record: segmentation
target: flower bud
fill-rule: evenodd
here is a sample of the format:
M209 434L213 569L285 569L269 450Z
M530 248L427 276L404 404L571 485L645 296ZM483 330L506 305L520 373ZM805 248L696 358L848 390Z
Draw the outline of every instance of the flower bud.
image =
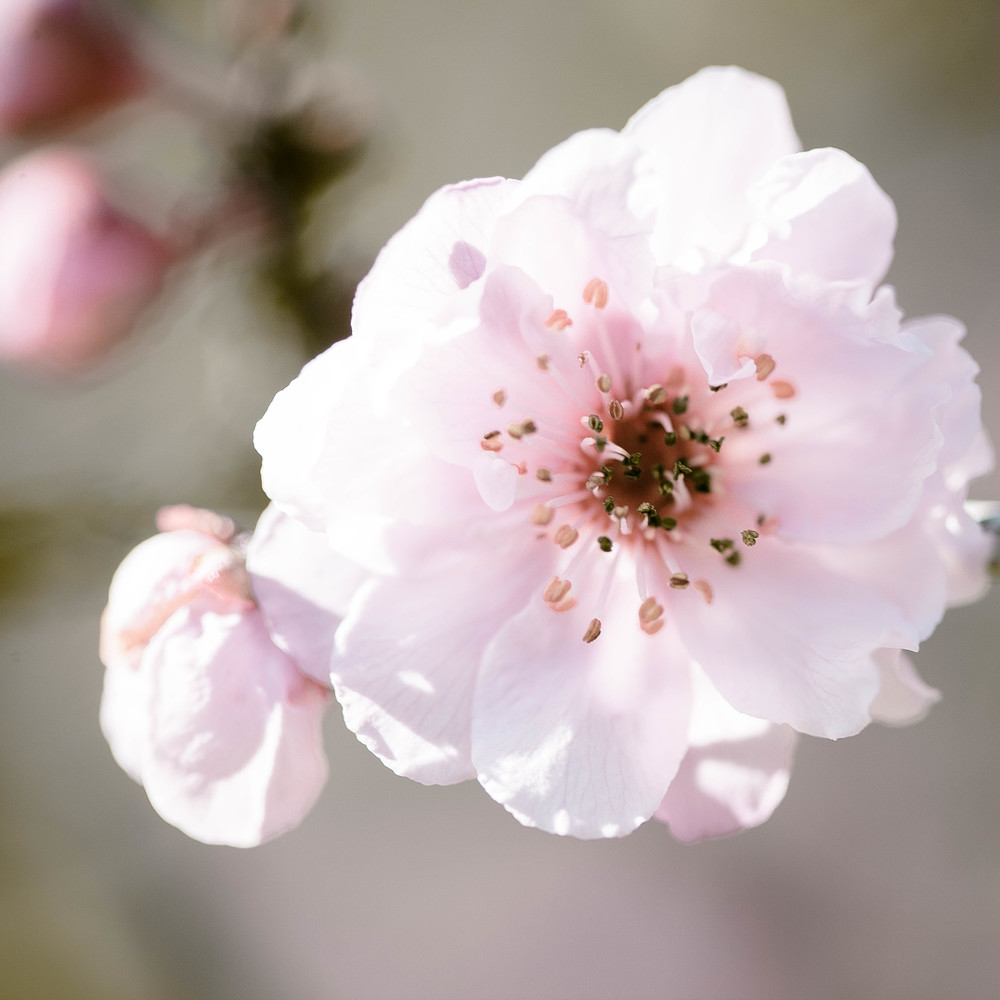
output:
M109 204L95 169L81 155L65 150L47 149L10 163L0 175L0 359L51 372L64 372L93 365L132 331L139 315L159 293L172 254L165 242Z
M325 688L303 674L293 659L274 644L254 600L242 553L243 541L230 520L206 511L177 507L163 509L158 521L164 532L144 541L127 556L113 578L101 629L101 657L107 668L100 716L102 729L118 764L145 788L153 807L167 821L198 841L253 847L297 825L313 805L327 777L327 765L322 746L321 720L330 696Z
M0 21L0 131L20 135L61 127L84 120L136 95L145 87L145 76L127 42L93 0L4 0Z

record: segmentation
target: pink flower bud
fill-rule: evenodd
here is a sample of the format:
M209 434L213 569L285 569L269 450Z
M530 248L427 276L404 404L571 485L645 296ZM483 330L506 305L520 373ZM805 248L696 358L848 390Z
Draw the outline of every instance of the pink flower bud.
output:
M0 131L23 134L60 127L91 117L137 94L145 87L145 75L123 37L99 10L93 0L4 0L0 21Z
M311 808L326 780L327 765L322 746L321 720L330 696L325 688L302 673L293 659L275 645L255 604L241 550L244 538L234 535L232 522L210 512L184 508L166 508L158 521L171 529L144 541L128 555L114 576L101 628L101 657L107 668L101 710L101 727L118 764L144 786L154 808L167 821L201 842L247 847L257 845L297 825Z
M165 242L109 204L95 169L81 155L65 150L47 149L10 163L0 175L0 358L57 373L94 364L132 330L139 315L158 294L172 255Z

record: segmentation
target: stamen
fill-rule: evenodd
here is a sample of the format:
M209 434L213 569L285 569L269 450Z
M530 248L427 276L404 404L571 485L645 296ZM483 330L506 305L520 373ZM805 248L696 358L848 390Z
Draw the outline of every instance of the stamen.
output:
M597 539L598 545L603 552L612 552L613 544L610 538L606 536L599 536Z
M775 380L771 385L771 391L777 399L788 399L796 396L796 389L791 383L781 380Z
M612 399L608 406L608 411L611 418L616 421L620 421L624 415L623 405L618 400Z
M711 585L705 580L700 579L692 582L691 587L701 596L705 603L711 605L714 595Z
M721 384L712 386L711 384L709 387L710 391L714 393L721 391L727 387L728 383L723 383Z
M747 426L749 418L747 411L742 406L738 406L730 411L730 415L737 427L743 428Z
M774 359L769 355L765 353L757 356L754 360L756 371L756 377L758 381L764 381L773 372L776 366Z
M672 573L670 580L670 586L675 589L684 589L688 587L690 581L686 573L682 572Z
M571 582L568 580L562 580L555 576L546 587L543 593L543 600L547 603L557 603L564 598L571 588Z
M555 543L561 548L565 550L575 542L579 536L578 531L569 525L562 525L556 532L554 538Z
M775 419L778 424L783 426L786 423L787 417L785 414L779 414Z
M647 388L646 393L646 398L649 403L653 405L659 405L666 401L668 394L661 384L655 384Z
M539 370L543 371L547 371L549 367L550 356L546 354L543 354L536 357L536 364Z
M599 619L593 618L583 636L583 641L586 643L590 643L597 639L601 633L601 623Z
M513 438L520 440L523 436L537 432L537 427L534 421L530 419L526 419L518 423L512 423L507 426L507 433Z
M608 287L605 281L598 278L593 278L588 282L583 291L583 298L584 302L591 304L598 309L603 309L607 305L608 299Z
M506 393L504 389L499 389L493 393L492 398L497 407L501 407L505 404L507 397Z
M610 375L606 374L601 374L596 381L597 388L603 393L609 392L612 385L612 381Z
M559 309L555 309L545 322L545 326L550 329L560 331L572 325L572 321L565 310Z
M584 351L577 355L577 356L581 369L591 362L591 356L588 351Z
M757 531L750 529L741 531L742 542L747 546L750 547L754 546L759 535Z
M543 468L536 469L536 479L543 482L552 482L552 475L549 469Z
M589 416L581 418L583 425L593 432L598 433L603 430L603 422L597 414L590 414Z
M686 396L680 396L675 398L672 405L673 412L679 416L687 411L690 397Z
M758 460L760 465L766 465L770 463L772 459L771 453L764 453Z
M531 520L533 524L543 526L550 523L555 513L554 507L539 503L533 509L531 515Z

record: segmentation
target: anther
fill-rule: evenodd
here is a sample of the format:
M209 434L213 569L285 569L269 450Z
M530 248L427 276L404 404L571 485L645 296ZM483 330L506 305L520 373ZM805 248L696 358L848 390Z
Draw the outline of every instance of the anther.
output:
M775 419L778 424L783 426L786 423L787 417L785 414L779 414Z
M727 387L728 383L722 383L722 384L711 386L709 386L710 391L714 393L722 390Z
M622 404L618 400L612 399L608 406L608 411L611 418L616 421L620 421L624 415L624 410Z
M714 596L713 590L710 584L706 580L700 579L692 582L692 587L702 598L706 604L711 604Z
M766 465L770 463L772 459L771 453L764 453L758 460L760 465Z
M738 406L730 411L730 415L737 427L743 428L747 426L749 418L747 411L742 406Z
M548 469L540 468L535 471L536 479L543 482L552 482L552 474Z
M641 629L648 634L653 635L662 628L664 623L663 616L664 609L654 597L648 597L639 607L638 616Z
M754 361L756 372L756 377L758 381L764 381L774 370L776 365L774 359L768 354L764 353L757 356Z
M608 287L605 281L598 278L593 278L588 282L583 291L583 298L584 302L591 304L598 309L602 309L607 305L608 299Z
M590 643L597 639L601 633L601 623L599 619L593 618L583 636L583 641L586 643Z
M685 395L686 396L680 396L675 398L672 405L673 412L678 415L684 414L687 410L689 402L689 397Z
M596 380L597 388L603 393L610 391L612 384L611 376L607 374L603 374Z
M776 399L788 399L796 396L796 389L791 383L781 380L772 381L770 388Z
M742 542L749 547L754 546L759 535L757 531L750 529L741 531Z
M577 359L581 368L585 367L591 360L591 356L588 351L584 351L577 355Z
M546 587L543 593L543 600L547 603L557 603L564 598L571 588L571 582L568 580L562 580L555 576Z
M606 536L599 536L597 541L600 548L603 552L608 552L612 551L613 545L611 539Z
M669 583L672 588L677 589L686 589L689 585L689 579L686 573L678 572L671 575Z
M603 422L597 414L591 414L585 418L582 418L585 426L596 433L603 431Z
M483 450L493 452L499 452L503 446L500 437L501 432L498 430L493 430L484 435L480 443Z
M531 520L533 524L543 526L550 523L555 513L554 508L544 504L538 503L533 509L531 515Z
M545 326L550 329L557 330L562 330L572 325L572 321L565 310L559 309L555 309L545 322Z
M647 388L646 393L646 397L648 402L653 405L659 405L666 401L668 394L661 384L655 384Z
M724 559L726 563L734 567L739 565L742 559L741 555L738 551L734 551Z
M622 520L626 518L629 512L629 508L626 504L621 506L615 506L612 511L612 516L619 520Z
M533 420L527 419L518 423L512 423L508 425L507 432L510 436L516 439L520 439L524 436L533 433L537 431L537 427Z
M507 396L504 389L499 389L493 393L492 398L497 407L501 407L505 404Z
M536 357L536 364L539 370L543 371L547 371L549 368L550 355L543 354Z
M569 525L562 525L556 532L554 538L555 543L562 549L566 549L572 545L578 538L578 531Z

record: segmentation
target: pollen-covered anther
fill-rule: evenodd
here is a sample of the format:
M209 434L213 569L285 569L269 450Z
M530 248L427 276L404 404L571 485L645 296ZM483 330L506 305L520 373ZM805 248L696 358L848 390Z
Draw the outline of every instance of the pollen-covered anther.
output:
M578 531L569 525L562 525L556 532L554 538L555 543L562 549L566 549L572 545L577 539L579 535Z
M641 629L647 634L653 635L664 626L663 607L654 597L647 597L639 607L638 616Z
M575 605L575 599L567 597L571 587L571 581L554 577L543 592L543 599L554 610L561 611L566 610Z
M609 392L612 386L612 380L609 374L601 374L596 381L597 388L603 393Z
M534 506L531 515L531 519L532 523L539 526L543 526L549 524L553 519L555 512L554 508L547 505L539 503Z
M613 399L608 403L608 413L611 418L616 421L620 421L624 415L624 410L620 401Z
M653 405L659 405L665 402L668 397L668 393L661 384L655 384L646 388L646 397L648 402Z
M783 380L774 380L770 385L771 390L776 399L790 399L796 395L796 388L790 383Z
M593 278L588 282L583 291L583 298L584 302L591 304L597 309L603 309L607 305L609 294L607 283L601 279L597 278Z
M561 309L557 309L553 311L545 322L545 326L552 330L562 330L572 325L572 321L566 311Z
M552 482L552 475L549 469L543 468L538 468L535 473L536 479L542 482Z
M714 594L712 587L706 580L698 579L691 583L692 589L700 595L706 604L711 604L713 600Z
M688 587L690 582L686 573L680 572L676 572L671 575L669 582L672 589L684 589Z
M627 516L629 512L629 507L624 505L619 506L614 506L611 511L611 515L615 518L620 521L624 520Z
M768 354L763 353L754 358L754 362L756 371L756 379L763 382L774 370L776 366L774 359Z
M527 419L520 422L515 422L508 425L507 432L510 436L516 439L520 439L524 436L533 433L537 431L537 427L533 420Z
M583 641L586 643L590 643L597 639L601 633L601 623L599 619L593 618L583 636Z
M738 406L730 411L730 415L737 427L744 428L748 425L749 416L746 410L742 406Z
M506 393L504 389L499 389L493 393L492 398L493 401L497 407L503 407L506 401L507 397Z
M503 445L500 435L502 433L498 430L494 430L484 434L481 440L481 447L484 451L495 452L499 452Z
M754 546L759 535L758 531L751 529L741 531L742 542L747 546Z

